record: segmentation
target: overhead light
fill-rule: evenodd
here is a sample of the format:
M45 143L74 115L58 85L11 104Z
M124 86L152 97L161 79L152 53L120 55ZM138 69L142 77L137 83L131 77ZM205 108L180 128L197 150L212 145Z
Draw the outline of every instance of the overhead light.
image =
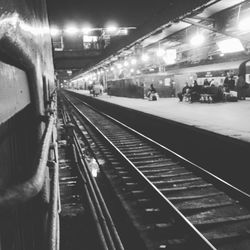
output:
M171 65L169 64L174 64L176 61L177 56L177 52L176 49L167 49L166 51L166 55L163 57L163 61L164 60L166 64Z
M127 67L129 64L126 60L124 63L124 67Z
M114 67L110 67L112 68L109 70L114 71Z
M55 28L51 28L50 31L51 36L55 36L59 35L60 32L59 29Z
M82 30L83 34L87 35L93 30L89 27L83 27Z
M158 57L160 57L164 55L165 53L165 51L163 49L159 48L156 53Z
M128 35L128 29L124 28L125 29L121 29L120 32L124 35Z
M238 24L238 28L243 31L245 31L249 30L250 32L249 22L250 24L250 18L244 18L246 19L242 19Z
M76 34L76 33L80 31L75 27L74 26L70 26L66 28L65 31L67 34L72 35Z
M130 69L130 72L133 73L134 71L134 69Z
M190 40L191 45L197 47L195 46L199 46L204 43L205 39L204 35L200 34L197 34L193 36Z
M221 53L231 53L243 51L245 50L240 40L236 38L229 38L231 39L221 40L223 41L218 41L217 44Z
M149 60L149 56L147 54L143 54L141 57L142 61L146 62L147 61Z
M115 33L118 29L118 27L116 26L108 26L106 29L108 33Z
M134 57L131 61L131 64L134 65L138 62L137 61Z
M117 66L118 69L121 69L122 68L122 64L118 63Z

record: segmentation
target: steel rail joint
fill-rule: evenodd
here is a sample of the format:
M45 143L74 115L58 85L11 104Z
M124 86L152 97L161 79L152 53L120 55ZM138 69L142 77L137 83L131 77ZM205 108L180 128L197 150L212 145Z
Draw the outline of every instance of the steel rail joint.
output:
M50 146L51 139L52 135L55 118L51 115L47 126L45 134L41 143L41 147L38 154L39 155L36 160L37 164L37 168L33 176L28 180L20 184L8 187L0 190L0 211L9 207L14 206L20 203L24 203L37 195L41 190L44 184L45 179L45 175Z

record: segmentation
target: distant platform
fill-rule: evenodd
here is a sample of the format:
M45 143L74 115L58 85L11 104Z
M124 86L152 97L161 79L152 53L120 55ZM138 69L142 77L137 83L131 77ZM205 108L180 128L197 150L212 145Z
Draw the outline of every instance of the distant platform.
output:
M92 97L108 102L133 109L178 122L224 135L238 139L243 141L250 142L250 97L243 101L233 102L213 103L209 104L205 103L197 103L179 102L178 98L161 98L157 101L150 101L146 99L140 99L111 96L104 94L97 97ZM89 91L81 90L71 90L85 95L90 96Z

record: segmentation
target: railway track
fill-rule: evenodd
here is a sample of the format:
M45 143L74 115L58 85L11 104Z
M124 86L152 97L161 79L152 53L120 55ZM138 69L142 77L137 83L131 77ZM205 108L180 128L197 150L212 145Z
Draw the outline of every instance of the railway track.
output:
M109 167L102 170L108 175L113 187L118 193L128 210L141 237L144 241L146 249L238 249L250 249L250 220L249 195L232 186L177 154L115 120L95 110L71 95L67 94L66 99L72 108L71 114L80 133L84 127L109 163Z
M75 133L72 128L69 115L65 111L61 102L60 101L59 124L59 138L64 138L64 140L60 140L61 147L59 147L60 158L60 190L62 201L62 205L61 218L64 225L61 244L63 249L76 249L115 250L122 250L124 249L103 198L94 178L89 171L90 166L89 159L82 155L81 147ZM64 133L60 133L62 130ZM63 127L67 129L62 129Z

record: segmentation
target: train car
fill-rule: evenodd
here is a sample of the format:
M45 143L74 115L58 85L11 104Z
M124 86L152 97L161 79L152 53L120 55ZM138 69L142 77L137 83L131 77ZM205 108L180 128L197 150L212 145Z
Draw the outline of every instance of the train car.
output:
M45 249L46 221L49 202L44 183L47 169L45 169L48 146L45 150L44 144L46 139L48 145L48 128L49 112L48 108L55 88L54 81L54 74L50 33L45 0L0 0L0 190L0 207L1 215L0 249L7 250L15 250L26 249L30 250Z

